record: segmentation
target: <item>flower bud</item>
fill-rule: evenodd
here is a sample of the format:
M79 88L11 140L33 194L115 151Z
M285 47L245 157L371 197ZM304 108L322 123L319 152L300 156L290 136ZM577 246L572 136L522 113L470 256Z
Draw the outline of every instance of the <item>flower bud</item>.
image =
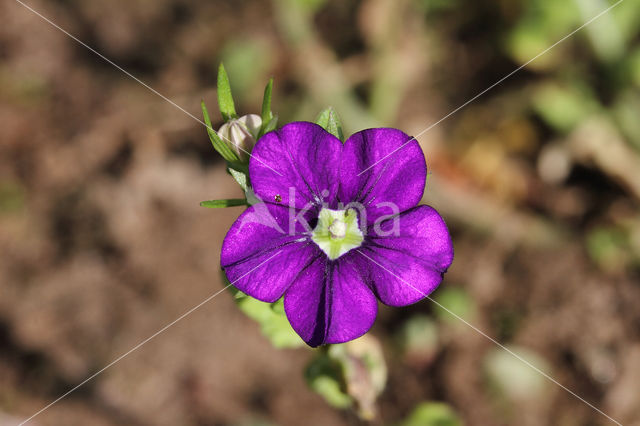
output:
M218 135L223 139L238 156L241 162L248 162L249 155L255 143L262 124L261 116L254 114L248 114L237 119L233 119L222 125L218 131Z

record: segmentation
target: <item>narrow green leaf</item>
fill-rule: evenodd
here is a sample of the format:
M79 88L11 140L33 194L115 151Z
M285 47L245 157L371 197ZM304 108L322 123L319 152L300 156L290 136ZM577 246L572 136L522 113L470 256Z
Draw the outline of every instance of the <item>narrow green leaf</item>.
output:
M229 79L223 64L221 63L218 70L217 87L218 102L220 111L225 122L238 117L237 116L231 90Z
M273 118L273 114L271 110L271 103L273 84L273 78L271 78L265 88L262 107L261 117L263 123L267 123Z
M223 199L219 200L202 201L199 206L210 208L221 208L247 205L246 199Z
M275 129L275 125L277 122L273 124L273 128L268 129L272 121L275 117L271 110L271 103L273 84L273 78L271 78L265 88L262 107L261 116L261 120L262 122L258 137L259 138L269 131Z
M211 142L214 148L226 161L231 162L238 162L239 158L219 136L212 126L210 118L206 106L203 100L201 103L205 124L207 128L207 132Z
M341 123L339 118L336 112L332 107L328 107L320 113L316 120L316 124L320 125L322 127L327 131L335 136L342 141L344 141L344 137Z

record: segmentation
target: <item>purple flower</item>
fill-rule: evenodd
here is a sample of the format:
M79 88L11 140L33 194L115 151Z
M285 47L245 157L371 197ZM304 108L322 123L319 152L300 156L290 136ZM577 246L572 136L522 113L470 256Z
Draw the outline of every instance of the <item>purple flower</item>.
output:
M251 182L256 195L264 201L248 208L236 221L226 235L222 249L221 264L229 279L240 290L261 301L273 302L284 296L285 312L294 330L311 346L349 341L366 333L373 325L377 312L377 299L389 306L405 306L421 300L438 286L453 259L452 242L444 221L434 209L428 206L417 206L423 195L426 175L425 159L417 142L401 131L387 128L369 129L354 134L343 143L318 125L305 122L294 122L262 137L255 146L249 166Z

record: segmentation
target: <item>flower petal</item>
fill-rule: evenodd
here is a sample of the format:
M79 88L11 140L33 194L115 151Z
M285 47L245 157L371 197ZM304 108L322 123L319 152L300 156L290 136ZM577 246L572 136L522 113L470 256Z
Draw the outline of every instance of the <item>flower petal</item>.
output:
M352 257L348 254L335 261L328 261L324 258L320 258L306 268L286 292L284 300L285 311L292 326L305 342L313 347L329 343L341 343L355 339L366 333L374 323L377 312L377 302L373 293L363 281Z
M364 246L357 250L361 256L366 257L369 263L366 269L367 279L378 297L383 303L393 306L402 306L414 303L430 294L440 283L444 274L453 261L453 248L451 239L445 223L439 214L430 206L418 206L399 215L394 229L394 218L373 227L375 234L369 236Z
M289 209L281 206L259 203L250 207L237 219L228 232L223 242L221 254L221 264L230 282L241 291L261 301L273 302L279 299L297 275L311 259L320 254L319 250L305 234L305 227L289 215Z
M338 180L342 142L316 124L305 122L295 122L286 125L280 129L266 134L257 143L252 152L249 168L254 190L257 196L267 202L276 202L302 209L309 203L321 204L323 200L332 201L337 196ZM290 195L290 188L294 188L295 196Z
M426 172L425 158L417 141L399 130L387 128L378 128L360 131L348 138L344 145L341 163L339 200L344 203L355 202L361 203L366 207L367 221L369 225L382 215L396 214L415 206L421 199L424 191ZM396 208L389 207L392 203Z

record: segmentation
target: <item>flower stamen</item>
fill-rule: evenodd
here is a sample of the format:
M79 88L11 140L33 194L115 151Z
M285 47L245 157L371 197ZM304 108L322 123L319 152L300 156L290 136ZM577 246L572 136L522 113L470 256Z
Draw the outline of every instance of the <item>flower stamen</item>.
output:
M343 221L336 219L330 224L329 228L329 232L332 239L341 239L345 237L346 235L347 226Z

